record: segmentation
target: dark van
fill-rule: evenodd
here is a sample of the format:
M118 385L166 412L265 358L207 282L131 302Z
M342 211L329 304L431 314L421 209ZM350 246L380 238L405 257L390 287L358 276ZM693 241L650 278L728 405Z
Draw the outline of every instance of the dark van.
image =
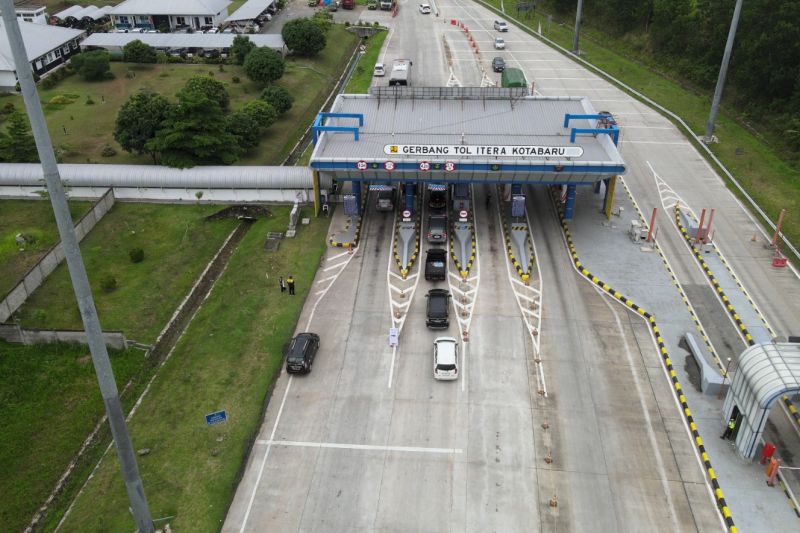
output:
M427 293L426 322L426 327L433 329L447 329L449 326L449 303L450 295L448 291L443 289L432 289Z

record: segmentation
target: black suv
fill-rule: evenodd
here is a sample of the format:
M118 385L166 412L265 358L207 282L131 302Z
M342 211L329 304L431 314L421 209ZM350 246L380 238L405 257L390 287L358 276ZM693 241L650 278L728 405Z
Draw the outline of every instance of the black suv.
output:
M494 72L501 72L505 70L506 65L505 60L501 57L497 56L499 57L494 57L492 61L492 67Z
M297 335L291 342L286 351L287 356L286 369L288 373L309 373L319 347L320 338L316 333L305 332Z
M432 248L427 251L425 270L425 279L429 281L442 281L446 279L446 269L447 253L445 249L439 248Z
M447 191L431 190L429 198L429 207L433 209L442 209L446 207Z
M448 291L443 289L431 289L426 296L428 300L426 310L426 327L433 329L447 329L449 326L449 303L450 295Z

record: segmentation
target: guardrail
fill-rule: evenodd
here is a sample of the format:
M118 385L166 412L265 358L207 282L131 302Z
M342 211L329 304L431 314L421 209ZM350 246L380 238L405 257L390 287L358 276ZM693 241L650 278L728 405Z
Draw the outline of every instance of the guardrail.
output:
M738 181L706 144L699 140L687 123L678 115L589 62L581 58L557 43L539 34L531 28L509 14L498 9L482 0L473 0L477 3L513 22L533 36L561 52L570 58L596 73L638 99L652 107L673 120L685 131L693 145L704 153L730 181L767 226L773 230L777 230L776 225L756 202L752 198ZM788 249L794 254L795 260L800 261L800 252L782 232L778 234Z

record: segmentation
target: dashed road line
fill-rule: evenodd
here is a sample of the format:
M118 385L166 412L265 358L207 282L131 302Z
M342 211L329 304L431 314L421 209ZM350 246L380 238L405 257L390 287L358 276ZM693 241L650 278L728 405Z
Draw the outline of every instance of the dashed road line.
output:
M374 445L318 442L292 441L274 440L257 440L256 444L271 446L304 447L332 449L397 452L419 453L440 454L462 454L464 450L457 448L417 447L409 446Z

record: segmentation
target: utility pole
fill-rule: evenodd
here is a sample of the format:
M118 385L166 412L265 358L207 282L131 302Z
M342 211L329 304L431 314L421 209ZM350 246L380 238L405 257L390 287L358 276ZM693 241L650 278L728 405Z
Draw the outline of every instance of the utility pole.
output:
M703 141L709 144L712 140L716 117L724 86L735 36L737 29L743 0L737 0L734 11L728 35L721 66L719 73L705 134Z
M579 44L580 33L582 12L583 0L578 0L576 15L575 30L575 35L574 35L572 51L574 55L579 55L580 51Z
M51 141L44 117L16 15L13 0L0 0L3 22L16 67L16 71L31 126L59 233L73 287L86 333L93 362L114 440L136 527L140 533L154 533L154 526L144 492L113 373L76 236Z

